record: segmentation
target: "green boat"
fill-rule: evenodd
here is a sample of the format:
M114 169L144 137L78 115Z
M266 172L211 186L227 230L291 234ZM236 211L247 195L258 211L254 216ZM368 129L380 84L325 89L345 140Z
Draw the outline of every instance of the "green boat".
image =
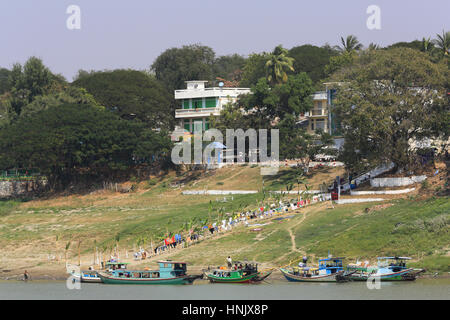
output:
M183 284L192 284L194 280L202 278L202 275L189 275L186 273L187 267L187 263L183 262L177 262L169 260L158 261L159 269L157 270L115 270L109 273L103 272L99 272L98 274L104 284L139 284L143 285L162 284L172 284L176 285Z
M213 283L255 283L260 282L267 278L273 271L259 272L258 270L257 263L251 263L247 262L243 263L239 262L236 262L234 267L230 268L220 267L213 269L204 270L204 273L208 280Z

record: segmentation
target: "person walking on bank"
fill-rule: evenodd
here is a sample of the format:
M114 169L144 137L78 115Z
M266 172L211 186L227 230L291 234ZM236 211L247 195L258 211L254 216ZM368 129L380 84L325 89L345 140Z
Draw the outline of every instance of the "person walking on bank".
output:
M232 266L232 260L230 256L228 256L227 261L228 268L231 268Z

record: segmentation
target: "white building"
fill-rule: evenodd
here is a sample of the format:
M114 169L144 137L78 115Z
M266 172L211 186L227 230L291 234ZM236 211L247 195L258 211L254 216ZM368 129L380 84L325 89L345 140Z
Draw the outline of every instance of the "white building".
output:
M175 90L175 98L178 104L178 107L175 112L175 116L177 123L175 129L177 130L184 129L190 132L194 132L194 125L200 126L204 130L209 130L209 118L211 115L215 116L219 116L222 109L226 104L236 102L239 95L250 93L250 88L218 87L211 87L207 88L205 85L208 81L195 80L197 81L186 81L187 85L187 89Z

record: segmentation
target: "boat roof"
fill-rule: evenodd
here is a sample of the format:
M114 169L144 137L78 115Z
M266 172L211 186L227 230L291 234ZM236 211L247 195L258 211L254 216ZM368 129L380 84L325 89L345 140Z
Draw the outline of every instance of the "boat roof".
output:
M124 262L106 262L107 265L126 265L130 263Z
M407 257L380 257L376 258L379 260L388 259L399 259L406 260L410 260L413 258Z
M346 259L343 257L331 257L333 258L329 258L319 259L319 261L333 261Z
M159 260L161 261L157 261L157 263L161 263L176 264L188 264L185 262L176 261L168 260Z

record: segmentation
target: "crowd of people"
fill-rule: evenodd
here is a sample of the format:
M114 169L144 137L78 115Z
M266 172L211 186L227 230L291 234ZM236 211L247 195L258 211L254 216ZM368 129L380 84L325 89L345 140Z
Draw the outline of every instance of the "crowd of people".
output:
M251 225L250 222L259 219L265 219L277 215L301 208L311 203L324 200L324 198L319 196L315 196L311 199L297 200L293 200L285 202L273 203L270 205L252 210L244 211L233 215L229 214L227 218L221 220L216 222L212 222L202 227L200 232L195 232L192 228L186 236L182 236L181 234L171 234L149 252L141 248L138 252L134 253L135 260L145 259L148 257L159 255L177 248L183 248L192 243L194 243L206 238L229 231L239 225Z

